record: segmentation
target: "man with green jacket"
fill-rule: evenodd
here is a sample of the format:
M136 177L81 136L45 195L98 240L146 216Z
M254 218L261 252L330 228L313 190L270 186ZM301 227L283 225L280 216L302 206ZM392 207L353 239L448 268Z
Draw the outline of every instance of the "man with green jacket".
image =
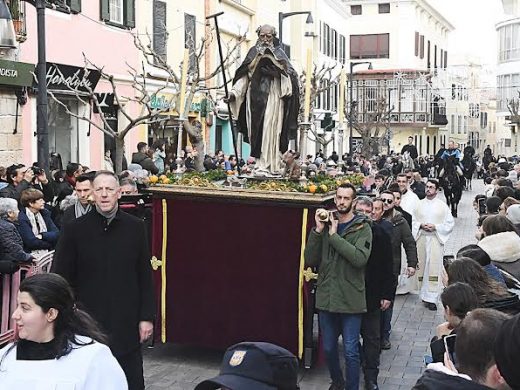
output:
M365 287L365 267L371 252L372 234L369 219L363 215L354 214L356 190L351 184L342 184L337 189L335 199L337 210L337 218L330 212L328 221L324 223L320 210L316 211L315 219L316 225L310 233L305 251L305 266L319 267L316 300L316 307L319 312L319 319L324 351L332 382L329 390L358 390L360 366L359 338L362 315L366 310ZM346 364L346 383L341 372L338 353L338 337L342 334Z

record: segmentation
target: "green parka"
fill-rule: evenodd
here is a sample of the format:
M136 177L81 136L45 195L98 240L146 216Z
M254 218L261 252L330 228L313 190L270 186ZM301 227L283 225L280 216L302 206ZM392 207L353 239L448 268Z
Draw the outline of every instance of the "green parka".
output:
M344 231L330 235L327 226L320 234L313 228L310 233L304 255L306 266L319 267L316 298L316 309L337 313L344 313L353 314L366 312L365 285L365 267L371 251L372 241L372 233L369 219L362 215L355 215L353 220Z

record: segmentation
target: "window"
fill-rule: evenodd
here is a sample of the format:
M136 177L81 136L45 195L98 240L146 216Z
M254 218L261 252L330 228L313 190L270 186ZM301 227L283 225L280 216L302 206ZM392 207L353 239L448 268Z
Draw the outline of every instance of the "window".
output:
M350 59L356 59L385 58L389 58L389 34L371 34L367 35L350 35Z
M390 13L390 4L388 3L382 3L378 5L378 8L379 14L386 14Z
M362 13L362 6L360 5L352 5L351 8L351 14L354 15L361 15Z
M166 25L167 21L166 16L167 15L166 8L166 4L164 1L154 0L153 5L153 13L154 17L153 22L153 49L158 56L162 58L166 62L167 60L167 30ZM157 58L153 60L157 62Z
M460 134L462 133L463 124L462 120L462 116L460 114L458 117L457 129L457 133Z
M415 40L414 51L416 58L419 54L419 33L417 32L415 32Z
M425 39L424 35L420 35L420 59L424 59L424 45Z
M434 45L434 67L436 70L437 66L437 45Z
M123 24L123 0L109 0L109 10L110 20L114 22L114 23Z
M345 36L344 36L340 34L340 59L339 57L340 62L344 64L346 59L346 41Z
M456 117L453 113L451 116L450 131L453 135L455 133L456 123Z
M196 55L196 20L195 16L185 13L184 16L184 21L185 43L185 48L189 48L189 66L191 72L197 67L196 60L197 62Z
M444 68L447 68L448 63L447 62L448 56L447 51L444 51Z
M439 63L440 68L444 68L443 65L443 56L444 52L442 48L440 51L440 56L439 60L440 64Z
M135 0L100 0L101 10L101 20L108 22L108 23L129 28L135 28Z
M514 24L509 24L502 27L498 30L499 44L499 54L498 59L500 62L520 59L520 23L512 23Z
M463 130L464 134L467 134L468 130L468 117L466 116L464 116L463 123L464 127L463 125Z
M63 162L76 161L80 161L79 150L80 146L79 119L68 114L66 109L60 104L49 98L48 109L49 150L49 152L59 153ZM79 114L79 101L74 98L60 96L59 99L67 108L71 113Z

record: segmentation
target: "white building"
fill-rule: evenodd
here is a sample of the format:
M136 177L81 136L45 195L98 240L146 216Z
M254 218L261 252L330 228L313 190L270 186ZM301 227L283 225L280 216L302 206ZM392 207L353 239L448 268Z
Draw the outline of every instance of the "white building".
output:
M440 129L446 125L445 103L441 94L433 94L431 82L437 71L447 67L449 58L447 50L449 33L455 29L452 24L439 12L425 0L391 0L387 1L365 0L343 0L351 15L348 25L347 54L350 60L356 62L370 61L375 71L365 71L367 65L354 68L359 73L359 77L354 77L354 88L364 91L360 93L372 95L374 82L387 93L390 105L394 107L391 118L390 141L390 148L398 153L407 142L408 136L412 136L420 154L434 154L442 143L446 142L446 132ZM369 96L358 96L359 102L372 98ZM374 77L375 72L380 76Z
M518 98L518 92L520 89L520 0L502 0L506 19L498 23L496 26L498 41L497 74L497 127L498 131L497 142L503 139L501 150L510 155L518 153L518 124L515 126L510 126L509 119L510 113L507 107L507 101L513 98Z

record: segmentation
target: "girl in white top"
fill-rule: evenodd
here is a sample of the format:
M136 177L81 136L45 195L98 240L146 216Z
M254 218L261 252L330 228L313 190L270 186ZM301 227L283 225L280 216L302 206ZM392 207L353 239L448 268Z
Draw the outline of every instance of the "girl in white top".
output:
M106 339L93 319L85 312L76 308L72 291L66 280L57 274L39 274L26 279L21 283L18 298L18 305L12 317L18 327L18 340L0 350L0 389L25 390L127 390L128 386L124 373L106 345Z

